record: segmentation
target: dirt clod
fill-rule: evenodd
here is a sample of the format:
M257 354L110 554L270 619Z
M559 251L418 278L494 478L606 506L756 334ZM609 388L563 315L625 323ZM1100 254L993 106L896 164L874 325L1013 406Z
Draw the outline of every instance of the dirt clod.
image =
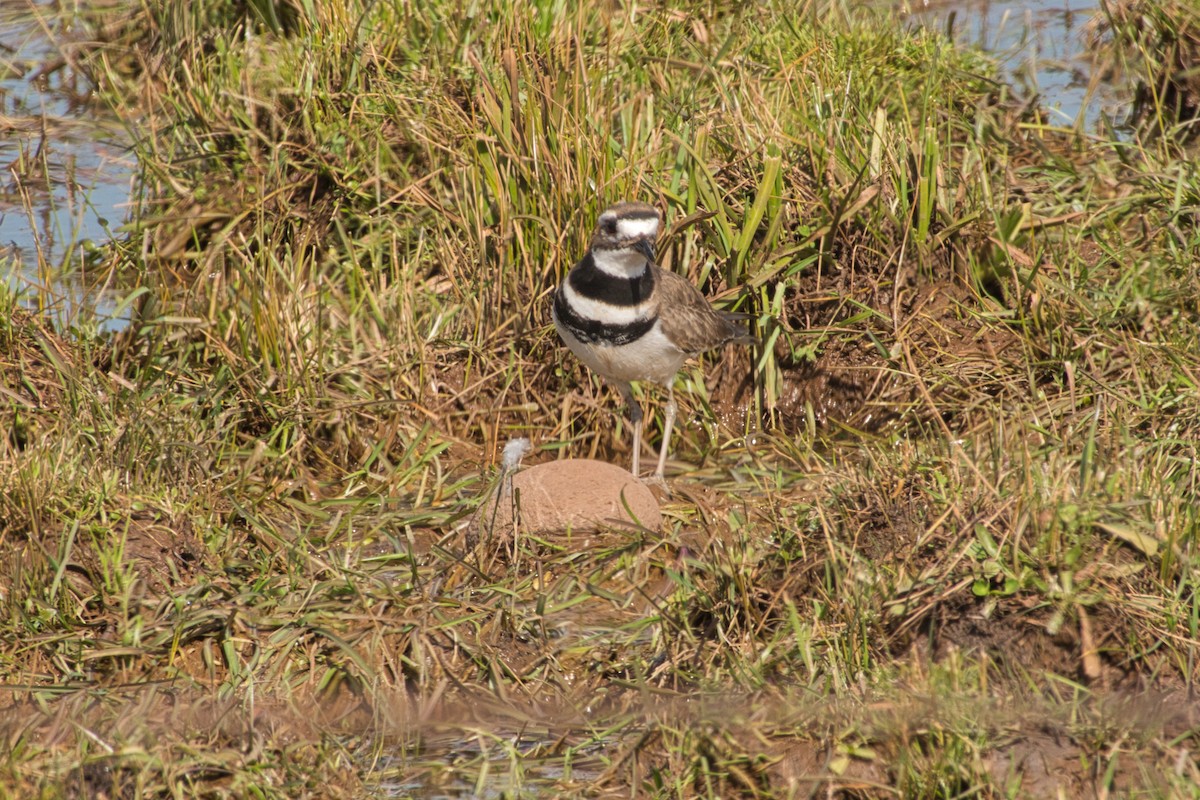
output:
M520 530L531 533L568 530L591 530L615 526L639 526L657 531L662 522L658 504L650 490L629 472L614 465L590 459L567 459L532 466L514 475L509 488L502 484L476 515L475 522L480 528L495 531L510 530L516 518Z

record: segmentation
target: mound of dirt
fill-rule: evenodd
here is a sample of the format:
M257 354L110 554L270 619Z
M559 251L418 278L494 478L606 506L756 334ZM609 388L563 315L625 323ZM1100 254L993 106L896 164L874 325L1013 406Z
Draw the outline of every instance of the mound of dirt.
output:
M480 532L509 532L515 529L528 533L596 530L607 527L641 527L657 531L661 524L661 513L657 502L649 488L626 470L611 464L590 459L567 459L532 466L513 475L510 486L503 482L476 514L473 525Z

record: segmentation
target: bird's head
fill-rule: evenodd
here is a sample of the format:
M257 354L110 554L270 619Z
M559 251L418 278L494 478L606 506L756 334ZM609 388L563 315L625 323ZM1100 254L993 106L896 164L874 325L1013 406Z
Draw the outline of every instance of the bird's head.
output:
M641 274L654 259L654 245L660 222L659 213L655 207L642 202L620 202L609 207L599 217L591 241L591 252L597 268L621 277L635 277Z

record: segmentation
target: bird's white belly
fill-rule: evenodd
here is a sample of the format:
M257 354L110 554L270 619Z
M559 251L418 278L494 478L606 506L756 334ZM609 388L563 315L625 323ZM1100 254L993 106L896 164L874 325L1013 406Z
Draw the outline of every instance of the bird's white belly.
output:
M644 335L631 343L620 345L608 345L598 342L593 344L582 342L555 320L556 327L561 337L575 355L592 370L605 377L619 382L640 381L650 381L667 386L682 367L688 356L672 343L661 331L661 323L657 323Z

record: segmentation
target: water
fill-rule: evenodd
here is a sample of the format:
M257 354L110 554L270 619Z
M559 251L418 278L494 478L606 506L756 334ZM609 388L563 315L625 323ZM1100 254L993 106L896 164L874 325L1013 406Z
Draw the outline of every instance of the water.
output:
M424 800L449 800L456 798L556 797L571 794L566 787L583 787L595 782L609 764L604 754L621 740L593 740L586 732L561 726L523 725L517 730L501 719L481 720L475 714L440 731L436 725L423 730L406 730L407 746L368 741L360 757L370 765L368 782L379 796L387 798L420 798Z
M1100 79L1100 73L1093 65L1087 36L1089 23L1102 15L1098 0L933 0L929 2L915 1L909 18L918 25L948 33L959 44L983 49L999 62L1003 77L1028 97L1037 96L1047 113L1048 124L1095 132L1110 123L1119 133L1127 133L1123 126L1129 114L1129 94Z
M44 0L5 2L0 3L0 276L20 294L25 304L46 310L57 321L66 325L93 320L102 328L120 328L127 322L117 310L117 297L109 276L93 273L87 254L112 239L128 216L130 193L137 167L123 126L96 103L86 76L72 66L74 42L88 35L76 19L61 13L55 3Z

